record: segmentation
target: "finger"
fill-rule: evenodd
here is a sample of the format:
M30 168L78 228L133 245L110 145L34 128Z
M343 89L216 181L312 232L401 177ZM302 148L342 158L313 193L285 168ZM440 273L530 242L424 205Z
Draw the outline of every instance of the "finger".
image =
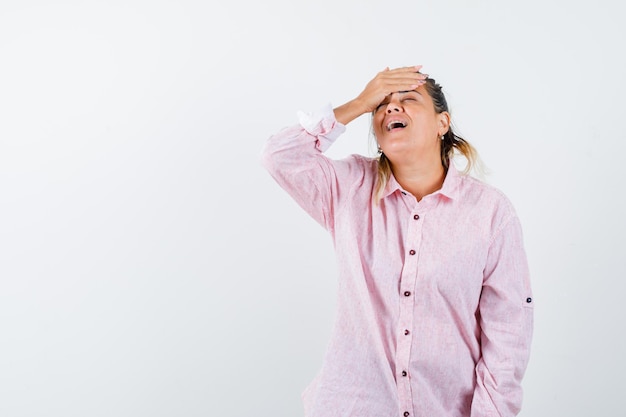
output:
M419 74L419 70L423 67L420 65L418 66L413 66L397 68L391 69L387 66L384 70L378 73L378 76L384 76L402 74Z
M392 70L390 71L397 72L410 72L415 73L420 71L423 66L421 65L413 65L415 66L410 66L395 68Z
M423 80L428 78L428 74L419 73L419 72L398 71L396 72L389 71L381 74L380 73L380 77L386 80L400 79L404 79L409 78L415 80Z
M408 74L402 74L390 75L385 77L380 81L387 82L400 82L419 81L423 81L428 78L428 74L414 73Z
M401 85L410 86L415 85L417 86L425 83L427 76L420 75L420 76L405 77L391 78L385 80L380 84L384 87L397 86Z
M395 92L415 90L426 83L426 80L413 80L409 79L409 80L390 82L385 85L384 88L386 95L391 94Z

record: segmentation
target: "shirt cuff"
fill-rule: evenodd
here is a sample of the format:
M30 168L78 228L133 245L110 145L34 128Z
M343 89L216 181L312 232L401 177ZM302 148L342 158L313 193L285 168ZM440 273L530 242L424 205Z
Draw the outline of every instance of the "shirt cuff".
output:
M299 123L306 132L318 139L317 148L322 152L329 148L330 146L346 129L345 125L337 121L335 117L332 105L329 103L318 111L310 113L306 113L301 111L297 113Z

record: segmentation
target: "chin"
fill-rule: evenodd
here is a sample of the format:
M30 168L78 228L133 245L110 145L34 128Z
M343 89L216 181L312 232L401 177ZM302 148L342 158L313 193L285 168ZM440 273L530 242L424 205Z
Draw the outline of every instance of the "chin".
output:
M400 154L400 155L408 153L415 150L415 148L407 145L406 143L398 143L396 140L396 143L388 143L383 147L381 147L386 155L396 154Z

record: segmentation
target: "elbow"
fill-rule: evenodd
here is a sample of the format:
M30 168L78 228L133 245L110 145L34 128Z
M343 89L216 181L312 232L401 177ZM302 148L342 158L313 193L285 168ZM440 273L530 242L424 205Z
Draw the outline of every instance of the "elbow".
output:
M267 143L262 150L260 156L260 163L262 167L266 170L271 173L275 173L278 165L276 159L276 151L275 153Z

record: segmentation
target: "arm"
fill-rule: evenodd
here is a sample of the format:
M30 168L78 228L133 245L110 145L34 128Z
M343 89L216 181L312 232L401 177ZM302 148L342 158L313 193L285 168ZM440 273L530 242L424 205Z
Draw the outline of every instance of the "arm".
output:
M335 180L336 172L334 162L323 156L323 152L345 131L345 126L335 119L332 108L328 107L318 114L310 114L298 113L300 124L283 130L269 139L266 144L262 156L262 162L264 166L280 186L292 196L297 203L319 223L330 231L333 227L332 222L333 198L342 188L337 189Z
M533 306L527 261L523 245L521 228L517 217L513 216L505 223L492 240L484 273L483 288L479 304L481 335L481 357L476 367L477 385L474 394L471 412L471 417L511 417L517 415L521 409L522 399L521 383L528 361L532 334L533 316Z
M262 157L263 164L278 183L317 221L330 231L333 227L332 220L335 207L346 189L345 185L358 180L358 174L350 164L330 160L322 154L345 129L345 125L361 115L372 111L388 95L394 92L412 89L424 83L427 75L418 73L420 67L407 67L391 70L387 69L377 74L356 98L333 110L329 108L317 115L299 114L300 125L286 129L271 137L266 144Z

